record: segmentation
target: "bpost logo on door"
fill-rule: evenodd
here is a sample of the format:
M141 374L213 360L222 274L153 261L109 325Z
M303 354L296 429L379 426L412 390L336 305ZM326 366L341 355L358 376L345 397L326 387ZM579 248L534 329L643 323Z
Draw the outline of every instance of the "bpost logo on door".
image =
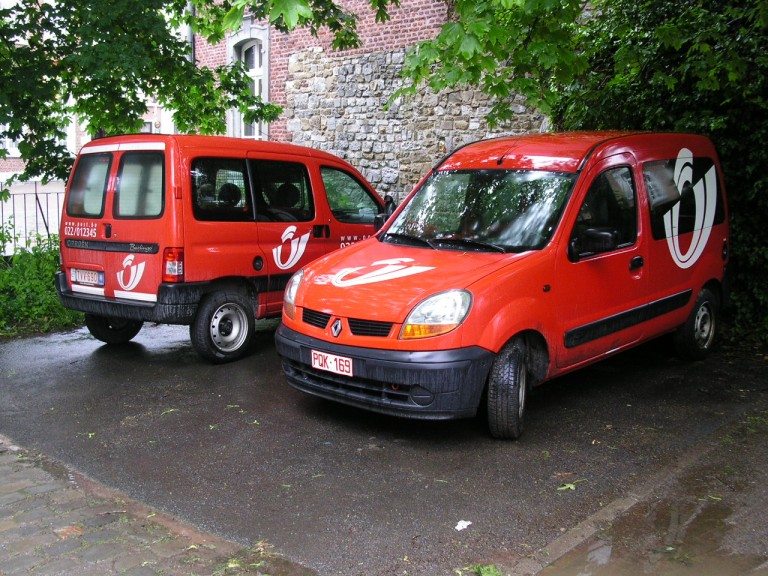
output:
M128 291L134 290L140 282L144 272L146 262L141 262L134 264L134 254L130 254L122 261L123 268L116 273L118 283L123 290ZM125 279L126 272L128 272L128 280Z
M703 176L694 173L694 160L692 152L688 148L684 148L679 151L674 168L674 184L681 195L687 187L691 186L695 204L695 214L691 241L685 253L681 248L679 237L680 211L681 204L679 200L663 217L665 233L669 250L674 261L681 269L687 269L694 265L703 252L709 238L717 207L717 177L715 167L713 163ZM699 180L693 180L699 175Z
M282 244L272 249L273 257L275 263L280 269L285 270L289 269L296 265L303 255L310 237L310 231L297 238L293 238L298 228L292 225L285 229L281 238ZM290 240L290 252L286 261L282 261L282 251L283 247L288 240Z

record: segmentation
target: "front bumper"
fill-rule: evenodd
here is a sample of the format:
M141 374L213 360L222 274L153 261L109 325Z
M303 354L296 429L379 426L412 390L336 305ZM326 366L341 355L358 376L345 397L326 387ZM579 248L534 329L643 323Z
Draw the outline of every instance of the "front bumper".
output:
M281 324L275 335L276 346L287 380L293 387L313 395L378 412L412 418L439 420L470 417L476 414L494 356L492 352L479 347L432 351L395 351L338 345L303 335ZM315 369L311 365L311 350L352 358L354 376L350 377Z

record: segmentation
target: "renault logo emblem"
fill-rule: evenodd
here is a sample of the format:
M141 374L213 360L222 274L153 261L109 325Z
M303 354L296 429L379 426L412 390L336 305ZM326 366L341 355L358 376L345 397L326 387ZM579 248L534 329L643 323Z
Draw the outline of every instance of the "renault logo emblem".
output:
M342 330L342 323L340 319L336 319L331 328L331 332L334 337L338 337Z

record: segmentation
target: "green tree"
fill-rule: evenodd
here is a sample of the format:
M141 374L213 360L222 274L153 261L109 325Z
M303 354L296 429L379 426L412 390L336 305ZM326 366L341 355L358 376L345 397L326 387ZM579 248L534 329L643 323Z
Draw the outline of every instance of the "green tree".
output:
M174 123L181 132L224 133L226 110L239 108L247 122L275 120L282 109L253 96L243 68L238 63L210 68L192 63L189 42L177 33L185 24L213 43L222 39L226 31L238 28L246 11L283 32L305 25L315 34L324 26L331 31L335 48L347 48L359 45L355 16L331 0L116 0L58 0L51 2L20 0L8 8L0 8L0 137L16 140L26 167L20 178L66 179L72 160L64 143L68 124L76 117L91 135L135 132L140 128L148 96L153 96L165 108L174 112ZM387 7L399 0L369 0L379 22L388 19ZM0 148L0 158L8 153Z
M237 64L209 68L192 63L189 43L177 34L175 26L192 19L187 12L186 3L179 0L59 0L52 2L22 1L0 11L0 136L18 141L18 147L26 168L22 177L66 178L72 160L65 146L66 129L74 116L83 122L91 135L139 131L146 108L147 96L154 96L160 104L174 112L174 122L180 131L219 133L225 130L225 112L232 107L240 108L248 121L276 119L280 109L251 94L243 68Z
M608 128L685 131L707 134L713 139L721 156L732 215L733 296L736 322L740 335L751 335L768 344L768 287L757 278L768 278L768 242L765 231L768 226L768 151L765 146L768 134L768 2L749 0L703 0L683 4L675 0L599 0L599 13L579 30L576 49L588 60L587 70L569 83L558 85L554 119L555 126L567 129L597 129Z
M768 0L700 0L688 3L677 0L594 0L588 4L575 0L454 0L452 17L435 39L423 42L410 51L403 72L412 83L400 93L416 92L424 83L436 90L474 85L496 100L489 119L495 124L510 117L516 93L527 99L527 104L550 114L557 129L623 129L689 131L709 135L715 143L722 159L732 214L733 293L736 323L742 335L751 335L768 344L768 289L761 279L768 277L768 241L764 232L768 225L768 155L764 143L768 137Z

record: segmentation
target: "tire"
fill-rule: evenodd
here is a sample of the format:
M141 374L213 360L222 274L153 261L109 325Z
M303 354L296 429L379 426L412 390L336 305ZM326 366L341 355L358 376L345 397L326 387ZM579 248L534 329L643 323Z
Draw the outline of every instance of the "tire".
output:
M200 356L213 363L221 363L230 362L241 358L246 354L253 339L255 328L255 318L254 307L251 300L245 292L236 290L212 292L202 302L190 327L190 337L194 348Z
M517 439L522 434L528 389L528 376L526 347L523 338L516 338L508 343L497 356L491 368L488 384L487 399L488 424L491 435L496 438L503 439Z
M686 322L678 328L675 334L675 344L678 354L685 359L697 360L705 358L711 351L714 345L719 320L720 302L716 294L708 288L703 288L699 294L695 304Z
M107 317L89 314L85 314L85 323L92 336L101 341L111 345L124 344L128 342L136 336L143 326L143 322L139 320L133 320Z

